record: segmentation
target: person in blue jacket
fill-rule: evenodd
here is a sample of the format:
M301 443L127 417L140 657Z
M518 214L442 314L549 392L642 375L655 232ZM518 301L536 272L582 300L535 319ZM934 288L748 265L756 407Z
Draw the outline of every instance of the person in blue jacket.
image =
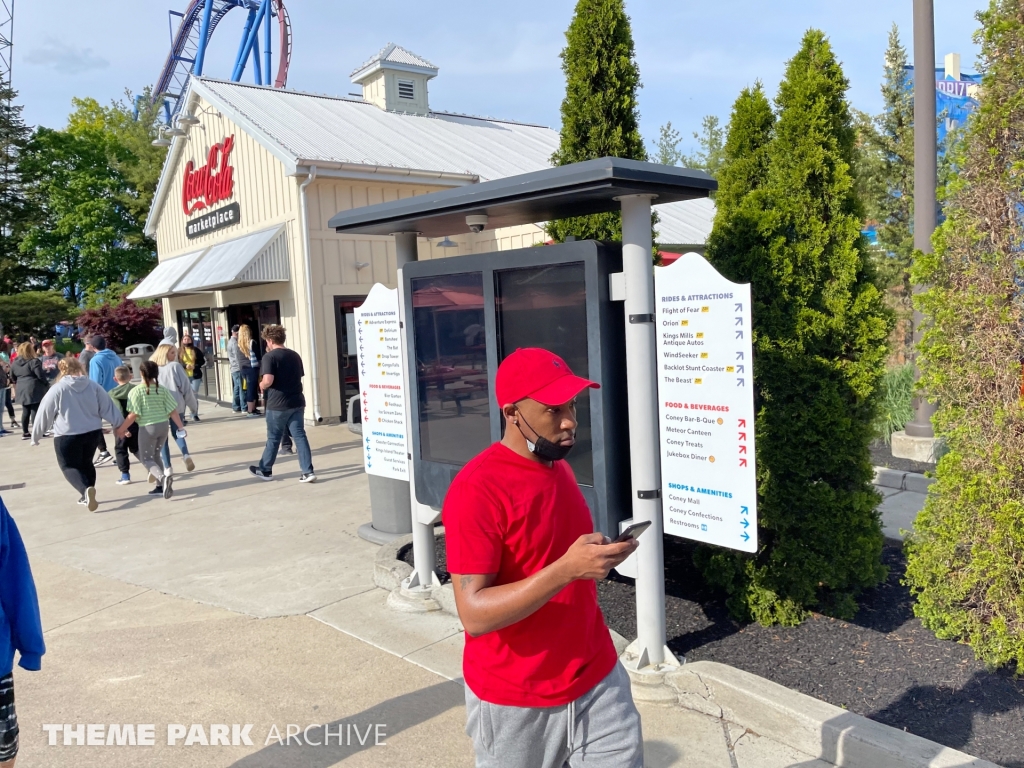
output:
M98 334L91 337L90 344L97 352L90 358L87 369L89 378L97 383L107 392L118 386L114 374L114 370L123 364L118 355L107 347L106 341L104 336ZM100 433L97 443L99 454L94 462L94 466L100 466L114 460L108 449L102 433Z
M0 765L11 768L19 746L19 731L15 708L13 677L12 673L15 651L20 654L19 665L26 670L37 671L41 669L41 658L45 650L37 595L26 551L18 529L0 498Z

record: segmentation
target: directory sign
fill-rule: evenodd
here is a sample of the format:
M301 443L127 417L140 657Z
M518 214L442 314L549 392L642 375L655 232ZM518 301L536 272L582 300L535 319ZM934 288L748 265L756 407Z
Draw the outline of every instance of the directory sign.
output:
M403 371L404 363L401 348L398 291L378 283L373 286L364 303L354 311L356 346L362 415L363 457L366 473L408 481L407 407Z
M702 256L688 252L670 266L655 269L655 290L661 467L664 531L673 535L748 552L757 552L757 531L750 286L732 283L720 275Z

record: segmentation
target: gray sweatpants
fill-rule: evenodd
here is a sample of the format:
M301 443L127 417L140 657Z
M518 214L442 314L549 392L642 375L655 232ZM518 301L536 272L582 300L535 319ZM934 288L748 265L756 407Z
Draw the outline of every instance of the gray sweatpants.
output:
M628 673L618 661L610 673L592 689L566 706L531 708L497 705L482 701L466 686L467 722L466 732L473 741L477 768L558 768L584 766L588 768L643 768L643 743L640 717L632 699Z
M140 427L138 438L139 449L138 458L145 468L154 475L158 484L162 484L165 471L160 455L162 449L168 438L168 423L166 421L159 423Z

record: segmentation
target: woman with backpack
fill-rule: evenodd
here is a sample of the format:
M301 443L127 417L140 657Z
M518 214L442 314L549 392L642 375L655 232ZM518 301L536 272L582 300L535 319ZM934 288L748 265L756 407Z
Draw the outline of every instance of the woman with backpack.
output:
M156 480L156 487L150 491L150 495L162 495L164 499L172 498L172 476L164 467L160 454L167 442L169 419L176 428L176 437L182 440L187 436L178 408L178 401L169 389L160 385L160 369L155 361L149 360L141 363L140 370L143 383L131 390L128 396L128 416L116 432L117 439L123 440L127 438L131 427L135 423L139 424L138 440L139 448L138 459Z
M15 403L22 405L22 439L27 440L31 438L29 425L37 411L49 387L49 383L41 363L37 358L33 345L29 342L23 342L17 349L18 356L11 365L11 373L16 392Z

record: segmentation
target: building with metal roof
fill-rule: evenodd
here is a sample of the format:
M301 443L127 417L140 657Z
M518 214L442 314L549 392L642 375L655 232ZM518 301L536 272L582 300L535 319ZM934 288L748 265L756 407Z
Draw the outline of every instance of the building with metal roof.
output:
M193 77L186 96L181 128L168 153L145 228L157 240L159 264L132 295L137 298L163 298L165 321L193 334L213 362L201 393L225 403L232 401L232 382L225 353L231 326L247 322L257 338L260 326L277 321L289 328L289 343L307 362L308 419L344 419L348 396L358 387L351 324L352 312L375 282L396 285L395 247L391 237L338 234L327 223L338 211L546 169L560 139L556 131L539 125L432 110L427 86L439 68L408 50L390 43L352 72L352 81L362 87L362 98L333 96ZM420 259L525 247L546 241L542 223L443 237L420 238ZM701 251L713 217L713 204L704 199L660 205L659 243Z

